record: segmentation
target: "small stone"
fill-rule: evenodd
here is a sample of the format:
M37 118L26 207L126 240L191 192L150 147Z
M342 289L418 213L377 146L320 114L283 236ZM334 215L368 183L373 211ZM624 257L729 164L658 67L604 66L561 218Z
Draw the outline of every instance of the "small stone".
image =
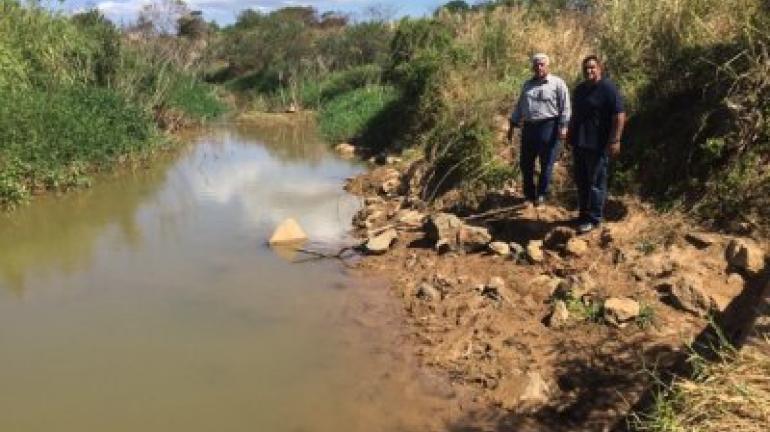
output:
M440 300L441 298L441 292L428 282L422 282L419 286L416 293L416 297L423 300L429 301Z
M518 259L524 257L526 253L526 249L520 244L515 242L511 242L508 244L511 255L516 259Z
M587 241L581 238L571 238L567 243L565 247L565 251L570 255L578 257L585 255L588 251L588 245Z
M519 399L520 402L528 404L544 404L549 401L550 389L548 385L539 373L535 372L528 372L526 375L525 384Z
M273 245L297 242L299 242L307 240L307 236L297 222L294 219L290 218L285 220L278 226L269 240L269 244Z
M509 245L503 242L491 242L489 245L489 249L493 254L501 256L506 256L510 255L511 251Z
M526 248L527 258L531 263L541 263L544 261L543 242L542 240L531 240L528 244Z
M342 156L346 158L349 158L354 156L356 151L355 147L352 145L348 143L340 143L335 147L335 151Z
M754 276L758 275L764 270L765 262L765 258L762 249L750 241L743 239L733 239L729 244L726 253L728 263L735 268L743 270Z
M402 158L394 156L387 156L385 159L385 163L388 164L395 164L400 163L402 162Z
M640 315L640 306L637 301L629 298L610 298L605 301L603 309L604 311L604 317L607 322L618 327L623 327Z
M398 237L398 232L394 229L389 229L378 235L369 238L364 245L365 251L370 254L377 255L383 254L387 252Z
M557 300L553 305L553 308L547 320L548 327L553 328L560 328L564 326L569 320L570 316L565 302L561 300Z

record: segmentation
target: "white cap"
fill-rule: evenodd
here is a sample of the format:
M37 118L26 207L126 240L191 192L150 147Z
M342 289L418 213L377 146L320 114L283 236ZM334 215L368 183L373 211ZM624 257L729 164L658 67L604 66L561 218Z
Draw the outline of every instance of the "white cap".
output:
M550 62L550 60L547 54L543 53L537 53L532 56L531 60L533 64L537 62L542 62L546 64L547 66Z

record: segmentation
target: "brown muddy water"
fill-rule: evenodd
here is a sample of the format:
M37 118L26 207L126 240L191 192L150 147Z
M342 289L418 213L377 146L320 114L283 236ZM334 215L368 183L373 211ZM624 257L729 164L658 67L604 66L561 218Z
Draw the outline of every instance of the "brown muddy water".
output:
M304 128L237 126L219 126L194 139L180 154L147 170L100 179L95 188L58 197L44 197L10 215L0 216L0 432L166 431L408 431L440 430L450 389L415 371L409 355L399 351L398 314L383 285L355 279L335 260L289 263L264 245L274 226L285 217L295 217L314 241L329 245L344 242L350 218L360 203L340 189L344 179L363 168L336 158Z

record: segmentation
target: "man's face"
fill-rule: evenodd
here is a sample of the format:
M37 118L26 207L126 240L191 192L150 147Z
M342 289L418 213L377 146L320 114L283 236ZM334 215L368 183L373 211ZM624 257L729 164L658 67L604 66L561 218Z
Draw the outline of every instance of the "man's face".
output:
M549 66L547 62L543 60L535 60L532 64L532 69L535 77L539 79L543 79L548 75L549 71Z
M594 60L590 60L585 62L583 66L583 74L586 81L594 82L598 82L601 78L601 73L602 73L600 65Z

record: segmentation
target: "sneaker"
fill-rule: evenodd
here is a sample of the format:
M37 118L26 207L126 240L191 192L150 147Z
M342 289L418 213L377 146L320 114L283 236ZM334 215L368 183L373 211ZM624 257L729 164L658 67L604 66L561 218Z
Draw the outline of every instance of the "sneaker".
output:
M545 197L543 196L538 196L533 202L535 207L537 208L542 207L545 203Z
M586 222L582 223L578 226L577 231L580 234L584 234L589 232L596 228L597 224L596 226L594 223L589 222Z

